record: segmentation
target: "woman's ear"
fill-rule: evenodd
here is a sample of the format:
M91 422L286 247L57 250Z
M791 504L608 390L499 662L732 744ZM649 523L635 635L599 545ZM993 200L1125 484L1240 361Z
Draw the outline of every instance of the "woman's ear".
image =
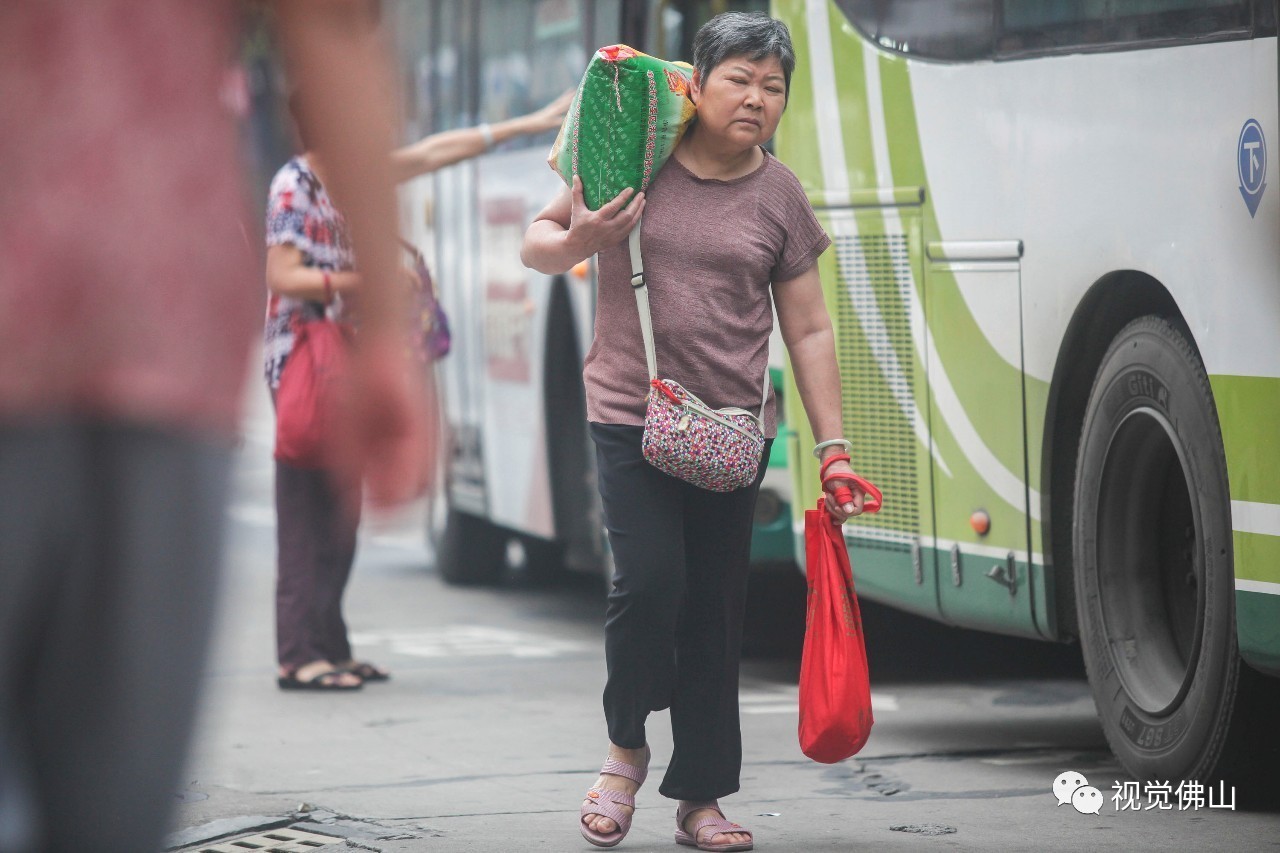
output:
M689 100L696 106L700 98L702 82L699 70L695 68L692 73L691 82L688 93Z

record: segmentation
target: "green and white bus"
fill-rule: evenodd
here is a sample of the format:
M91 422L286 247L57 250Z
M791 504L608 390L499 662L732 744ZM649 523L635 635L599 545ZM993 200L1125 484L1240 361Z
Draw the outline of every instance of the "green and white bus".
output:
M562 184L545 162L554 134L510 140L481 156L409 183L401 194L406 236L427 255L454 331L452 353L439 365L446 436L444 500L429 526L439 572L452 583L475 584L497 579L508 561L531 567L612 574L594 474L594 450L587 436L581 369L592 338L595 306L594 264L584 263L567 275L548 277L522 267L518 252L525 228ZM407 139L484 122L497 122L532 111L578 83L592 53L600 47L622 41L659 57L688 58L696 29L713 14L729 10L764 10L768 0L399 0L387 8L398 41ZM791 482L783 450L775 447L753 530L753 570L793 574L795 569L788 497Z
M1079 640L1105 735L1124 767L1138 778L1208 780L1272 766L1260 754L1280 730L1280 633L1280 188L1268 189L1269 147L1279 140L1276 17L1274 0L773 0L772 12L790 26L799 61L776 151L798 174L836 245L820 260L842 368L846 435L855 443L855 467L885 490L885 510L847 525L845 533L861 595L954 625L1045 640ZM789 393L795 495L819 494L796 393Z

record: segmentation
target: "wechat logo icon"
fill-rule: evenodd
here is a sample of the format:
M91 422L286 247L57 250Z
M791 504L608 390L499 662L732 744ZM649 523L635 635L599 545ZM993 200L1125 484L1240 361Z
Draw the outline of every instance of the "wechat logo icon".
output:
M1089 785L1085 775L1074 771L1067 771L1058 775L1051 786L1058 806L1069 804L1082 814L1099 814L1103 804L1103 796L1100 790Z

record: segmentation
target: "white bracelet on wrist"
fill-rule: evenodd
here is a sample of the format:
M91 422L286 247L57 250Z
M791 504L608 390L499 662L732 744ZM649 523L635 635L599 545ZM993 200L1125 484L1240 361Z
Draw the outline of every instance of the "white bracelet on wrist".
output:
M826 448L839 445L843 447L846 453L852 453L852 446L850 442L842 438L823 441L816 444L812 451L815 458L820 460L822 451Z
M491 126L487 123L482 123L476 127L484 142L485 150L492 149L496 142Z

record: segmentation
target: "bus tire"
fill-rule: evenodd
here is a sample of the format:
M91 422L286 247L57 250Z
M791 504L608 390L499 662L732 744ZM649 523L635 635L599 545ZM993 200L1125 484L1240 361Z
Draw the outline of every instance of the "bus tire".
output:
M1246 684L1254 674L1240 661L1235 630L1232 530L1224 448L1212 394L1202 362L1181 328L1160 317L1144 316L1128 324L1115 337L1100 364L1087 405L1077 460L1073 528L1074 578L1080 639L1088 678L1106 739L1125 769L1140 780L1201 781L1235 778L1231 760L1250 737L1252 713Z
M564 547L561 543L532 536L521 536L520 540L524 553L523 572L529 583L535 586L552 586L564 575Z
M443 579L451 585L472 586L496 582L502 576L506 563L506 550L508 537L501 529L484 519L450 508L447 512L443 532L437 553L437 567Z

